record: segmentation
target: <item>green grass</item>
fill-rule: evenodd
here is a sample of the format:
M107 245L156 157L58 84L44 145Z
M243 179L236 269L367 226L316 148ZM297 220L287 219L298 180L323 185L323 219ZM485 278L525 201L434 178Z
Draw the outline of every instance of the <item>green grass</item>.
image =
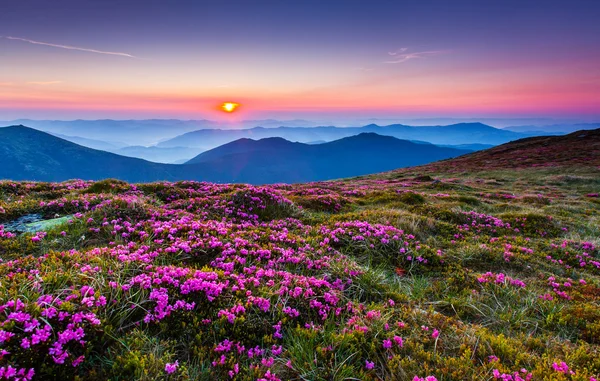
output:
M451 173L411 169L341 181L253 189L238 185L209 188L197 183L143 184L136 187L117 181L104 181L72 189L53 184L0 183L0 221L8 221L28 213L40 213L47 218L82 213L77 218L65 217L36 226L48 234L38 242L32 241L33 233L0 238L0 305L18 299L28 304L28 313L38 316L41 308L34 304L42 294L64 298L73 293L79 296L59 307L62 312L92 311L102 323L98 326L86 326L86 347L71 349L86 356L80 367L55 364L44 346L28 352L12 340L3 345L13 354L0 359L0 366L34 367L41 380L204 380L229 379L236 363L239 368L233 380L263 379L268 371L283 380L408 380L433 374L438 380L494 379L492 371L511 374L525 368L535 379L588 381L600 373L600 268L600 202L587 194L598 192L600 172L597 168L550 168ZM210 302L203 293L181 293L177 287L196 273L212 273L227 286ZM170 304L177 300L196 303L192 310L176 310L158 322L144 322L144 317L158 305L149 295L161 287L168 291ZM336 234L336 242L327 233L351 221L402 231L402 240L385 242L353 225ZM160 283L172 275L153 278L147 289L132 283L166 268L190 271L174 283ZM265 354L254 358L233 350L224 354L214 349L227 339L249 348L260 347ZM81 286L94 287L96 297L106 296L107 307L86 307L79 304ZM305 281L338 282L336 287L312 286L314 295L292 298L280 287L309 289ZM311 302L326 304L325 291L338 298L325 319ZM502 226L472 224L471 211L501 220ZM525 287L505 282L480 282L487 272L523 282ZM8 322L7 308L0 315L3 329L26 335L18 323ZM245 308L231 323L219 313L239 305ZM231 276L249 278L261 273L241 291ZM574 375L554 371L551 364L566 361ZM401 336L405 345L383 348L383 340ZM264 297L271 305L263 311L250 297ZM180 363L173 375L165 372L166 363ZM256 207L256 221L241 215ZM281 322L281 338L276 337L273 326ZM59 321L51 320L54 331L64 329ZM284 312L284 306L296 309L297 317ZM440 332L438 339L431 336L434 328ZM281 344L280 353L271 352ZM130 289L119 287L132 282Z

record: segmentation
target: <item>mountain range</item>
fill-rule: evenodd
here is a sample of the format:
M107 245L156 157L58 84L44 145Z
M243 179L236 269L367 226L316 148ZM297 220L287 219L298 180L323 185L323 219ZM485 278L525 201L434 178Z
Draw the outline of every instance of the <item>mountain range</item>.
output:
M260 139L274 137L280 137L290 141L314 144L332 141L366 132L370 132L412 141L417 143L426 142L451 148L479 150L521 138L533 136L562 134L570 132L575 128L582 129L596 128L594 124L582 125L576 124L570 125L562 124L542 126L526 125L501 129L477 122L422 126L395 124L381 125L389 120L374 120L377 124L369 124L358 127L332 126L318 126L317 122L302 120L246 120L235 122L220 122L208 120L194 120L152 119L150 120L84 120L64 121L42 120L23 120L13 124L25 125L54 135L80 145L126 156L140 158L158 163L182 163L203 152L242 138ZM420 122L434 122L437 120L425 120Z
M222 122L203 119L197 120L162 119L132 120L114 120L110 119L94 120L73 120L69 121L55 120L42 120L20 119L7 122L0 122L0 125L23 125L50 133L108 142L116 140L127 145L142 145L147 146L154 145L160 141L172 138L185 133L202 129L225 129L248 128L257 126L270 127L278 127L283 125L295 127L299 126L312 127L318 125L313 122L302 120L275 120L271 119L257 120L247 120L236 122Z
M402 167L421 164L465 154L472 151L435 146L431 144L421 144L372 133L365 133L331 142L314 145L290 142L280 138L269 138L260 140L242 139L203 153L182 165L160 164L84 147L44 132L22 126L0 127L0 178L17 180L60 181L77 178L93 180L115 178L132 182L148 182L160 180L197 180L217 182L245 182L249 183L304 182L354 176L384 171Z
M562 123L564 124L540 125L526 125L514 126L506 127L505 130L536 135L547 135L564 134L573 132L581 130L589 130L596 129L600 128L600 123Z
M315 180L349 177L359 174L373 173L374 168L382 171L434 161L469 153L471 151L440 147L430 144L420 144L372 133L362 133L357 135L322 144L312 145L288 141L282 138L267 138L259 140L240 139L201 154L186 163L187 165L202 164L209 165L213 168L218 168L220 172L232 175L231 182L245 182L249 179L263 179L267 182L302 182L306 179Z
M422 126L418 127L402 125L395 125L381 126L374 124L358 127L315 127L311 128L295 127L282 127L272 128L256 127L248 129L236 129L232 130L216 129L206 129L189 132L157 144L158 147L173 147L177 146L198 147L215 147L242 138L258 139L272 137L280 137L290 141L306 142L319 141L331 141L363 133L375 133L380 135L391 136L399 139L424 141L435 144L455 145L460 144L478 144L495 145L530 136L529 134L499 129L480 123L461 123L447 126Z

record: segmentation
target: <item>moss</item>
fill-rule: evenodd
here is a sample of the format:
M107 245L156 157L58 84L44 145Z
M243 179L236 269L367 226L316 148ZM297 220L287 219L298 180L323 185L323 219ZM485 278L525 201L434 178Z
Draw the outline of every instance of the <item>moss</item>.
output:
M417 193L411 192L404 192L399 195L399 201L408 205L419 205L425 203L425 197Z
M131 185L124 181L115 179L108 179L95 182L83 192L85 193L109 193L118 194L126 192L131 189Z

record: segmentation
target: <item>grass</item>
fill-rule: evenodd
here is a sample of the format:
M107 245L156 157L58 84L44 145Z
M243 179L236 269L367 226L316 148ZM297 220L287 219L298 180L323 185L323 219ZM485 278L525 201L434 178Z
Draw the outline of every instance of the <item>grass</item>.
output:
M410 380L433 375L439 380L495 379L494 374L519 374L545 380L591 380L600 373L600 229L600 214L596 197L589 196L598 190L600 171L597 167L543 168L458 172L448 171L439 165L333 182L261 187L183 182L132 185L117 181L65 183L61 184L0 182L0 220L6 222L28 213L39 213L46 217L73 215L70 219L39 227L47 231L14 235L0 229L0 323L2 332L12 334L0 344L8 353L0 357L0 367L35 372L34 380L206 380L211 379L260 380ZM64 338L78 328L85 334L78 342ZM47 324L51 333L41 341L31 341ZM59 344L66 356L62 361L52 349ZM564 361L570 371L554 370Z

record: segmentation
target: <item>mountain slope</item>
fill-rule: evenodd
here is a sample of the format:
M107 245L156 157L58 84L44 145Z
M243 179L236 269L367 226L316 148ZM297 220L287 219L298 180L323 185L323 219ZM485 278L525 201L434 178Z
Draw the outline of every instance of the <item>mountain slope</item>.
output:
M226 156L251 152L262 152L266 155L271 155L275 154L279 155L300 150L304 152L310 152L307 144L291 142L282 138L275 137L256 140L243 138L202 153L189 160L186 164L194 164L219 160Z
M476 152L456 158L429 164L418 169L434 171L460 172L469 171L480 171L496 169L515 169L537 167L593 167L600 168L600 129L578 131L562 136L548 136L527 138L515 141L485 150Z
M456 144L483 144L494 145L504 143L533 135L499 129L479 123L461 123L447 126L430 126L416 127L401 125L380 126L372 124L361 127L316 127L312 128L292 127L265 128L259 127L248 129L231 130L213 129L207 129L190 132L159 143L156 146L163 147L185 146L190 147L215 147L242 138L260 139L270 137L280 137L290 141L309 142L322 140L330 141L356 135L365 132L371 132L382 135L395 137L399 139L424 141L435 144L451 145Z
M257 178L262 178L266 182L296 182L322 180L360 175L402 167L410 166L461 155L471 151L419 144L373 133L363 133L358 135L318 145L312 145L301 143L293 143L280 138L269 138L256 141L249 139L241 139L201 154L191 160L186 164L208 164L215 171L234 176L226 181L251 182Z
M94 149L112 152L127 146L126 144L118 142L111 142L93 139L84 138L77 136L71 136L54 133L50 132L50 134L60 138L82 146Z
M0 127L0 156L2 164L0 168L0 178L9 178L15 180L61 181L74 178L89 179L116 178L131 181L149 181L161 179L168 180L177 178L179 167L148 162L140 159L130 158L81 146L40 131L22 126Z

